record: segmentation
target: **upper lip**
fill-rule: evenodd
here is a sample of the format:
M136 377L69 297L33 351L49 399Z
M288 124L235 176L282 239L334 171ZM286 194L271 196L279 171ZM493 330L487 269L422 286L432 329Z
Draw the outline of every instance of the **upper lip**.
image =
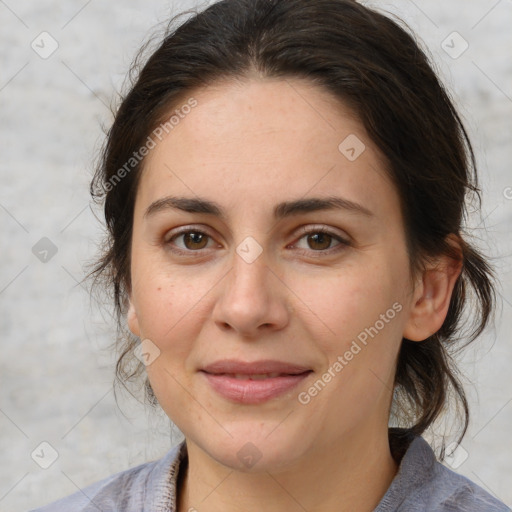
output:
M311 368L306 367L296 364L272 360L261 360L252 362L248 362L231 359L219 360L206 366L201 368L202 371L212 374L239 374L254 375L272 373L277 373L297 375L311 370Z

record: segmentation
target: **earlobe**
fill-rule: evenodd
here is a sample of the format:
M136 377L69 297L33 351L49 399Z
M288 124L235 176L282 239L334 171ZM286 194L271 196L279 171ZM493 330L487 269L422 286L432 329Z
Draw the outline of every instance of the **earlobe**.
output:
M140 331L137 314L132 300L130 297L129 304L129 308L127 314L127 323L130 330L135 336L140 337Z
M448 256L443 256L438 260L436 265L423 270L421 282L417 287L411 307L409 318L404 329L403 337L412 341L423 341L438 331L444 323L449 308L454 287L462 269L462 261Z

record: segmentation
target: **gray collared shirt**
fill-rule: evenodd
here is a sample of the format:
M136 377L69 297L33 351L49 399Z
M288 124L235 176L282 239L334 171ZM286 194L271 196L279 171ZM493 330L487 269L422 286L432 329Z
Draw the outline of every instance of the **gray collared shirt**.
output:
M454 472L438 462L431 447L421 436L416 436L412 441L400 462L399 469L389 488L373 512L512 512L510 508L473 482L465 477ZM31 512L176 512L176 494L177 480L180 463L187 456L186 441L173 448L161 459L143 464L116 474L93 484L71 495Z

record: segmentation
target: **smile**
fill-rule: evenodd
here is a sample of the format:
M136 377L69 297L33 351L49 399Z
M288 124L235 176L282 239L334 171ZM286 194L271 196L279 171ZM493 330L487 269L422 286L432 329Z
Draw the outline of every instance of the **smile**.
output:
M205 372L200 372L206 379L208 384L213 391L222 397L234 403L252 405L259 404L279 397L287 392L290 392L313 372L309 370L298 374L267 373L263 374L213 374Z

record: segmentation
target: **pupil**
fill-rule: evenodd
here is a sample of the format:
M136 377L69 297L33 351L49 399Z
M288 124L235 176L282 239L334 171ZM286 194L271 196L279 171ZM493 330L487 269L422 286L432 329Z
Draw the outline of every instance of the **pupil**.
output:
M313 246L315 244L320 244L321 246L322 247L317 247L315 248L325 249L329 247L330 243L330 235L323 233L316 233L312 235L310 235L309 239L313 242Z
M202 240L203 242L204 235L203 235L199 233L189 233L185 234L185 242L187 246L189 241L191 241L193 245L194 244L200 244ZM202 247L203 246L199 247L202 248Z

